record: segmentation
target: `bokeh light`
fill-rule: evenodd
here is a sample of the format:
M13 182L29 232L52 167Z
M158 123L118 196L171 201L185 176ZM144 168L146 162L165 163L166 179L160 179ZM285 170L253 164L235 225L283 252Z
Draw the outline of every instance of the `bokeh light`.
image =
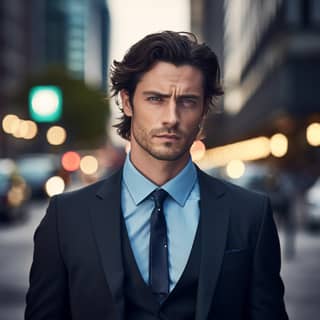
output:
M201 140L195 140L190 149L191 156L193 161L197 161L201 160L204 156L206 151L206 148L204 144Z
M49 128L46 135L48 143L52 145L60 145L64 143L66 139L67 136L66 131L63 127L59 126L53 126Z
M28 120L24 122L27 124L28 128L26 135L25 134L24 138L30 140L34 138L37 134L38 132L38 128L35 122L31 121L32 120Z
M59 98L55 92L51 90L46 90L42 89L44 90L38 90L34 95L32 99L32 106L35 111L39 114L43 115L47 115L50 114L56 110L59 104Z
M243 161L239 160L233 160L229 162L226 168L226 172L229 177L233 179L237 179L243 176L245 172L245 165Z
M80 165L80 156L77 152L71 151L67 151L69 152L64 153L61 160L62 165L65 170L70 172L78 170Z
M59 176L54 176L50 178L49 178L46 183L45 185L45 189L49 197L59 194L63 192L65 188L65 183L63 179Z
M4 132L8 134L11 134L16 138L32 139L36 136L38 132L38 128L35 122L30 120L25 120L21 119L15 115L11 114L8 114L3 118L2 123L2 127Z
M311 146L319 146L320 144L320 123L313 123L309 125L306 130L306 138L308 142Z
M19 123L19 119L16 115L10 114L9 114L5 116L2 121L2 127L4 132L10 134L12 133L12 128L14 128L15 127L17 122Z
M83 173L89 175L91 175L97 172L98 168L98 162L96 158L90 155L87 155L83 157L80 162L80 168Z
M27 122L28 121L22 120L21 119L20 123L18 131L17 129L19 137L21 138L25 138L28 132L29 126Z
M288 150L288 140L286 136L280 133L273 135L270 139L270 146L271 154L276 157L281 157L285 156Z
M204 157L196 164L203 170L216 167L222 167L227 165L231 161L235 159L246 161L251 161L266 158L270 155L270 140L266 137L262 136L226 145L213 148L206 150Z
M20 127L21 129L21 124L22 124L24 120L18 118L18 119L13 122L11 126L11 131L12 135L16 138L22 138L21 132Z

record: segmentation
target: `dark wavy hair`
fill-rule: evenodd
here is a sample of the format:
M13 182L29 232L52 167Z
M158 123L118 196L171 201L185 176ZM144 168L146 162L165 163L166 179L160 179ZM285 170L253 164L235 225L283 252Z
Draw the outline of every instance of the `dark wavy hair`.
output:
M133 106L133 98L136 87L142 76L153 67L155 63L161 61L171 63L176 66L189 65L196 67L202 72L204 81L203 85L204 91L204 97L208 108L216 105L216 98L222 95L223 91L220 76L220 69L216 54L204 43L199 43L195 35L187 32L164 31L148 35L131 47L125 55L122 61L113 61L111 68L111 92L112 96L117 96L121 90L125 90L129 97L131 105ZM125 115L121 106L122 115L119 123L113 126L117 129L118 134L125 139L130 140L131 117ZM119 104L117 97L115 101Z

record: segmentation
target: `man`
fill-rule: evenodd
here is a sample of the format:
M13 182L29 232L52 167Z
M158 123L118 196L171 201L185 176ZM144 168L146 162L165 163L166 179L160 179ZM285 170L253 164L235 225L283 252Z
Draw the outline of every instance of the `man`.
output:
M265 196L256 194L208 176L197 168L190 160L189 148L198 135L210 105L221 94L219 66L215 54L204 44L199 44L192 34L167 31L149 35L131 47L122 62L114 62L111 75L113 95L121 95L123 117L117 127L119 134L131 142L131 150L122 169L109 178L78 191L54 197L51 201L45 217L36 231L34 257L30 277L30 286L27 296L26 319L86 319L137 319L141 320L162 319L233 319L274 320L287 319L283 298L284 290L280 275L280 248L269 202Z

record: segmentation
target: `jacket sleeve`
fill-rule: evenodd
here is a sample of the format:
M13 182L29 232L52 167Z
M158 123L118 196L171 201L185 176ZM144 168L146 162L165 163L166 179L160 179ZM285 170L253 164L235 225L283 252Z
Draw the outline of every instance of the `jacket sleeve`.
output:
M30 285L27 293L26 300L25 320L52 320L56 319L62 320L71 319L70 312L68 295L67 274L65 266L60 252L57 216L57 201L54 196L50 202L45 216L36 230L34 237L34 254L30 274Z
M255 320L287 320L288 318L285 308L284 299L284 286L280 276L281 257L279 240L275 224L272 215L272 211L270 201L266 198L264 206L264 212L262 221L259 227L257 241L253 258L253 267L250 302L250 319Z

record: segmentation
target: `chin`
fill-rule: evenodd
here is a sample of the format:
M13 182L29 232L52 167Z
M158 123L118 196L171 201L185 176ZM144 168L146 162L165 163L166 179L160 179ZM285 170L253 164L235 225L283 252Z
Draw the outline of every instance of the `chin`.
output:
M184 158L189 157L189 152L185 150L150 150L150 152L149 152L151 156L159 160L166 161L175 161ZM190 148L186 149L189 150L189 149Z

